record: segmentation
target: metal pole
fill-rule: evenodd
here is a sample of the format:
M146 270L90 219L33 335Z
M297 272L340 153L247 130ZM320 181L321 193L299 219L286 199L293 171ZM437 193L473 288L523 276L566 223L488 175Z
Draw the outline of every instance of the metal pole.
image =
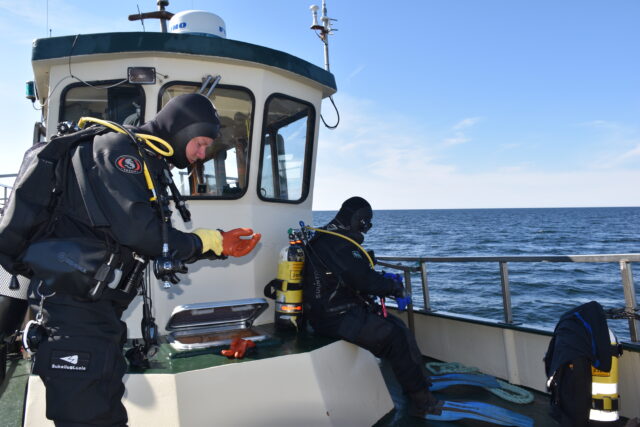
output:
M420 266L422 290L425 310L431 312L430 299L428 285L427 270L426 263L420 261Z
M620 267L624 292L626 311L634 314L637 307L635 291L631 266L631 262L624 260L620 260ZM629 326L630 338L632 342L638 342L638 332L640 329L640 324L638 320L634 318L629 318Z
M159 0L157 1L158 11L165 11L165 7L169 6L169 1L167 0ZM161 32L163 33L167 33L167 26L166 19L160 18L161 28Z
M323 32L324 54L325 70L330 72L329 58L329 54L328 37L330 34L330 20L327 15L326 0L322 0L322 15L321 19L324 28Z
M325 69L326 71L330 71L329 57L329 53L328 38L324 40L324 57Z
M505 323L509 324L513 323L511 304L510 289L509 285L508 264L507 262L500 262L500 268L501 282L503 302L503 310Z
M415 337L414 317L413 310L413 304L412 302L408 304L407 309L408 326L410 330ZM407 292L407 296L412 297L411 274L410 270L404 270L405 285Z

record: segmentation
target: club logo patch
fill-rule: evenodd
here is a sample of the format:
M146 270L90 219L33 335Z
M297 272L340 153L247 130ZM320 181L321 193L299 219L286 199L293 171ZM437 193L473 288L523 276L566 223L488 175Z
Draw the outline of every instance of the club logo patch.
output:
M115 162L115 166L121 171L125 173L132 174L138 174L142 173L142 165L140 161L136 157L129 155L123 155L118 157Z
M69 371L79 371L83 372L88 370L90 361L90 353L85 352L67 351L57 351L53 350L51 354L50 363L50 369Z

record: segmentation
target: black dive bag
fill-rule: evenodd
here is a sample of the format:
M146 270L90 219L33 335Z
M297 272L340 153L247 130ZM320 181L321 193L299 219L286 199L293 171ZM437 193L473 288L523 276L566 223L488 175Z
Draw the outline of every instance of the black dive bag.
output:
M106 131L103 126L93 126L86 129L65 135L53 137L50 142L37 143L26 151L9 200L0 219L0 265L13 275L32 276L33 272L23 261L23 255L31 243L38 240L46 229L58 202L58 197L63 190L71 163L71 153L80 143L92 141L94 137Z
M544 358L545 369L548 380L547 387L550 393L550 415L564 427L585 427L590 425L589 414L592 407L592 365L603 372L611 371L611 360L614 350L611 345L609 331L604 311L601 305L594 300L565 312L558 322Z

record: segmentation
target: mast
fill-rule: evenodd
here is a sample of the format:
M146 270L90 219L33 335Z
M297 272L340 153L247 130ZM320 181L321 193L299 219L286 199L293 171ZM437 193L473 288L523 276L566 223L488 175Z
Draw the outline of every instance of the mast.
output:
M330 71L329 56L329 49L328 36L333 34L333 32L338 30L331 27L331 21L338 21L335 19L329 18L327 15L326 0L322 0L322 14L321 18L322 24L318 24L318 17L317 12L319 8L317 5L310 6L313 21L310 29L316 30L319 37L324 45L324 60L325 70Z
M167 31L167 27L166 22L172 18L174 14L165 10L165 9L169 4L169 0L157 0L157 4L158 10L153 12L147 12L130 15L128 17L129 20L132 21L148 19L159 19L161 26L161 32L166 33Z

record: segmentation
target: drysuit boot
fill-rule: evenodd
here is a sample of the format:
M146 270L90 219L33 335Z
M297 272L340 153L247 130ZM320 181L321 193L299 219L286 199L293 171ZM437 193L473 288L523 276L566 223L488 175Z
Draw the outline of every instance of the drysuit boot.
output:
M426 389L415 392L408 394L410 399L409 406L409 415L415 417L424 418L427 413L438 404L439 401L433 396L433 394Z

